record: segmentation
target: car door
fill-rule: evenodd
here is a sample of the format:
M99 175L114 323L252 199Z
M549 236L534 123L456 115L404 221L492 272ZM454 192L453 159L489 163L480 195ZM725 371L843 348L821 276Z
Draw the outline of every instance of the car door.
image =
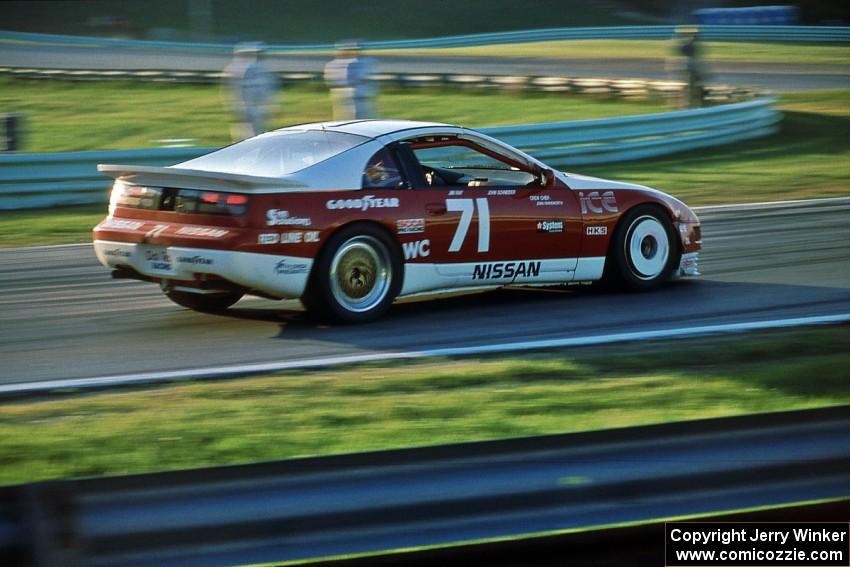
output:
M466 140L448 139L434 142L414 142L407 146L426 175L413 183L412 189L421 205L428 236L428 262L433 263L437 273L451 281L452 285L470 287L512 284L557 283L572 281L581 244L581 219L575 198L567 187L555 180L545 185L533 174L507 162ZM425 261L406 252L407 262Z

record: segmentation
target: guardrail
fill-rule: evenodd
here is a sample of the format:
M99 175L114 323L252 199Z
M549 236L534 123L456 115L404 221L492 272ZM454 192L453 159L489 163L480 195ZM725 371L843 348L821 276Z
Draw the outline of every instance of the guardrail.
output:
M593 78L554 76L500 75L434 73L380 73L371 75L369 79L378 85L408 87L449 87L509 90L529 90L583 94L602 94L626 98L656 96L669 98L679 96L686 85L683 81L671 80L652 80L632 78ZM72 81L113 80L121 81L208 84L219 84L225 79L223 71L132 70L76 69L57 69L14 67L0 67L0 74L16 78ZM737 102L753 98L757 94L753 89L720 84L704 85L706 101L710 103ZM322 72L288 72L284 71L276 73L284 84L311 82L324 84Z
M555 28L398 40L367 41L362 44L365 49L375 50L463 47L565 40L628 39L652 39L665 40L674 37L678 25L652 25L647 26L592 27L576 28ZM706 25L699 28L703 40L746 41L819 42L850 42L850 26L750 25ZM0 31L0 41L25 42L42 44L100 48L133 48L137 49L227 51L233 50L231 44L116 39L6 31ZM316 44L270 45L269 50L283 52L302 52L333 51L336 45L329 43Z
M209 565L250 564L429 546L624 523L655 522L662 518L846 498L850 484L850 407L840 407L714 419L591 432L290 460L271 463L94 479L56 481L0 489L0 559L7 565ZM659 533L657 549L664 547Z
M688 150L726 144L767 135L777 131L782 114L771 106L776 99L767 97L750 101L701 109L603 119L484 128L480 130L521 149L553 166L560 167L614 162L652 157ZM163 148L154 149L36 154L0 154L0 210L7 210L105 202L110 181L95 170L98 163L114 163L164 166L187 160L210 151L215 148Z
M108 199L109 180L97 171L97 163L122 163L157 166L168 165L196 157L214 148L158 148L154 149L73 152L61 153L22 153L0 154L0 210L9 210L79 204L102 203Z

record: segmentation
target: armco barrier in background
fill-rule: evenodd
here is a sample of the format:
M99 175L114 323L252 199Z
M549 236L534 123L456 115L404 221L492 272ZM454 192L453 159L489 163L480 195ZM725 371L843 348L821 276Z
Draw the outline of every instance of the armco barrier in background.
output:
M193 158L212 149L186 148L158 148L152 149L31 154L24 153L0 155L0 210L7 210L46 207L61 205L104 203L108 197L109 180L96 170L97 163L125 163L137 165L167 165Z
M503 140L554 166L561 167L632 160L719 145L769 135L777 130L782 114L771 106L776 99L767 97L745 102L716 106L702 109L604 119L482 128L482 132ZM161 148L154 149L44 154L20 154L0 155L0 210L6 210L105 202L110 181L95 170L98 163L114 163L163 166L187 160L212 150L214 148Z
M591 27L579 28L554 28L400 40L369 41L363 43L363 49L370 50L461 47L548 41L601 39L652 39L665 40L673 38L677 25L653 25L648 26ZM749 25L707 25L700 28L702 40L745 41L820 42L850 42L850 27L846 26ZM229 44L174 42L98 38L92 37L1 31L0 40L86 47L134 48L156 50L196 50L230 52L233 46ZM270 45L268 50L284 52L334 51L334 43L322 44Z

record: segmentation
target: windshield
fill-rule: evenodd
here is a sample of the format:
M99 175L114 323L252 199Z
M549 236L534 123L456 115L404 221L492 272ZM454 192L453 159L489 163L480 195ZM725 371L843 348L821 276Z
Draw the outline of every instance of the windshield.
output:
M178 164L178 167L198 170L251 175L266 177L279 177L293 173L330 158L367 141L368 138L346 133L312 130L285 130L277 132L270 136L262 136L243 141L206 155Z

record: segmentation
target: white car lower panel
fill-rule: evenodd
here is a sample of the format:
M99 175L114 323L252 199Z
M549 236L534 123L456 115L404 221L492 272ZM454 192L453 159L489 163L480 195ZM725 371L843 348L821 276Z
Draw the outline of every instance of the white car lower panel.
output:
M576 280L592 280L601 278L605 261L605 257L573 258L442 264L409 263L405 264L405 274L404 283L400 295L405 296L435 290L499 286L521 284L557 284L566 283Z
M254 289L283 298L299 298L303 294L312 265L312 259L298 257L170 246L160 246L96 240L94 244L95 253L102 264L108 267L130 266L141 274L152 277L177 280L193 280L196 274L209 274L217 276L249 289Z

